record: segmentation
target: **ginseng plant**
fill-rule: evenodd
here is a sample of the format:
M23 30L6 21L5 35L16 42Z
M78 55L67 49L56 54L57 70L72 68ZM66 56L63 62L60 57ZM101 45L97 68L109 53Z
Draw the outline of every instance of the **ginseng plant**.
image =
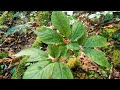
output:
M72 24L74 25L70 25L70 20L63 12L59 11L53 11L51 17L51 21L54 28L46 27L41 27L39 31L34 30L36 31L35 32L42 42L47 44L48 46L46 51L41 50L37 48L28 48L21 51L14 56L18 57L26 55L24 56L29 56L29 59L26 61L30 63L32 62L32 65L28 66L26 71L24 72L23 79L73 79L74 77L71 70L67 65L66 63L69 58L74 56L75 57L79 56L80 53L78 52L82 52L95 63L103 67L110 68L111 66L105 56L103 52L98 49L98 48L106 46L107 40L106 42L106 38L103 37L98 35L88 36L87 33L85 26L83 23L84 22L78 21L77 20ZM72 51L72 55L71 53Z

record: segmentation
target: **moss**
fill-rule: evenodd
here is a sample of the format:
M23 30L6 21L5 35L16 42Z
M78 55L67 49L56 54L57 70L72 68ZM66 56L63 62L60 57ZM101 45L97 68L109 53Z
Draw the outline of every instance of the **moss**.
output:
M3 13L0 17L0 24L3 24L7 17L8 13L8 11L7 11L3 12Z
M34 11L32 13L31 11L30 21L33 22L34 22L38 25L42 26L43 25L48 26L48 22L50 21L50 12L48 11L36 11L38 12Z
M41 27L37 27L36 30L39 31L43 29L43 27L39 26Z
M70 58L66 61L68 61L67 64L69 67L70 68L75 68L78 64L78 58L74 57Z
M115 28L112 28L110 29L106 28L105 30L111 37L113 33L119 29Z
M0 37L0 44L4 42L6 38L4 37L6 36L2 35Z
M38 24L47 26L47 25L50 20L50 13L47 11L41 11L43 12L38 12L37 20L38 18L37 22Z
M87 74L86 73L82 68L78 67L76 68L78 69L73 70L73 75L75 79L85 79Z
M115 28L104 28L101 33L101 35L108 38L112 38L113 34L119 29L117 28L113 27Z
M32 45L33 48L40 48L41 42L40 38L38 36Z
M114 50L113 53L113 63L116 67L117 66L119 65L120 67L119 63L120 65L120 50Z
M29 57L28 56L26 56L23 58L22 59L20 62L20 63L17 68L15 72L12 76L12 79L21 79L26 69L25 67L26 61L27 61Z
M7 57L8 57L8 53L6 52L0 52L0 59Z

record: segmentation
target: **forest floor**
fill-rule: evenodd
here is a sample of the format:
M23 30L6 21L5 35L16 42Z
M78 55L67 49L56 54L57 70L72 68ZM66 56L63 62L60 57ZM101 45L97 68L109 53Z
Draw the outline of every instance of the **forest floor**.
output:
M73 68L72 69L74 73L74 78L77 79L120 79L120 56L119 58L120 52L120 24L119 17L115 16L111 18L110 16L102 17L94 20L86 18L86 15L91 15L97 13L95 12L86 12L82 11L84 12L76 12L73 14L77 16L76 17L84 22L86 26L88 34L91 35L97 33L98 33L103 36L107 37L107 39L108 47L100 49L104 52L112 65L110 72L103 68L99 68L97 64L94 63L84 55L84 54L79 57L81 57L80 61L82 65L81 67L77 67L80 65L77 65ZM26 22L24 18L20 18L19 15L17 16L16 12L5 12L1 12L0 20L2 18L4 19L3 22L0 22L1 23L0 30L0 79L11 79L11 78L17 67L18 66L21 59L14 56L13 55L26 48L30 48L36 39L36 36L32 30L40 27L41 26L37 24L39 23L36 18L38 18L37 14L35 15L37 16L30 16L31 13L34 14L38 12L33 11L32 12L28 12L24 15L25 12L18 13L23 15L27 19ZM24 33L20 34L22 33L17 32L11 35L10 33L7 37L3 36L9 31L7 30L13 26L14 26L23 24L27 22L31 22L32 21L35 23L32 23L28 31ZM42 47L46 47L47 46L43 43L42 42ZM49 23L50 23L49 19L48 22ZM44 16L43 20L45 18ZM16 13L16 18L15 16ZM14 19L13 17L14 15Z

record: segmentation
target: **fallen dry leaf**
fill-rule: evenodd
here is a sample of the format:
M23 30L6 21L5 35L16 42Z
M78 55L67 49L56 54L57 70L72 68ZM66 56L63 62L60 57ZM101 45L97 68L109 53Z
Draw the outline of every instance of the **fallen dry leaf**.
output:
M102 28L113 28L113 27L112 23L111 25L105 26Z

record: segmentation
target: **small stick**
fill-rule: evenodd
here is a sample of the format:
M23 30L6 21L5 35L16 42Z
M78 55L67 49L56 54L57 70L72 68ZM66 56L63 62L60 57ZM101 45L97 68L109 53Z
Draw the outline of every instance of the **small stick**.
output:
M109 79L113 78L112 77L113 69L113 64L110 69L110 74L108 78Z

